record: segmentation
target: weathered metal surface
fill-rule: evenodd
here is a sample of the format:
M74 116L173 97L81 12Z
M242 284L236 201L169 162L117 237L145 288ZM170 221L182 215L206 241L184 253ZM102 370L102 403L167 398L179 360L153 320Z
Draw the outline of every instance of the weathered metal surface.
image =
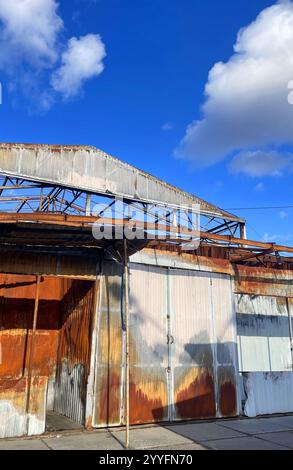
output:
M28 276L0 275L0 341L1 349L0 378L18 379L26 373L27 365L31 344L31 333L34 305L36 278ZM43 278L40 287L40 295L39 316L35 341L35 352L33 362L33 375L52 377L55 372L58 337L59 307L62 293L59 280Z
M216 374L217 380L217 406L218 416L236 416L239 412L239 408L237 388L238 363L237 350L237 331L231 277L220 274L211 274L212 294L212 316L214 335L214 340L216 347L216 364L217 370Z
M265 268L243 266L237 265L235 268L235 274L234 278L235 282L235 292L238 293L268 296L289 297L293 297L293 270L281 270Z
M166 326L167 322L167 283L166 270L150 266L138 266L132 265L130 279L130 422L133 424L168 420L168 381L167 377L168 357L167 334Z
M240 371L249 372L270 372L275 371L279 372L292 370L292 358L290 348L290 334L287 304L286 298L282 297L274 297L254 295L236 294L235 298L237 322L238 343L239 365Z
M84 425L85 415L86 393L90 361L90 350L93 312L94 284L90 282L62 279L65 294L62 300L60 317L61 323L59 337L55 391L54 410Z
M71 277L95 280L97 273L98 258L86 256L63 255L40 253L28 253L18 250L10 252L0 252L0 272L5 273L28 275L38 274L50 276Z
M230 220L243 222L243 220L216 207L149 174L135 168L93 147L80 147L21 144L9 144L1 143L0 148L0 173L27 179L81 189L87 191L109 195L110 194L148 202L155 202L178 207L180 205L200 204L203 211Z
M42 434L45 430L46 404L47 377L35 377L32 382L31 390L30 409L30 413L26 415L27 378L24 377L20 379L0 379L0 438L18 437L18 436Z
M216 415L215 379L214 372L214 350L211 311L211 294L210 275L205 273L171 270L170 275L171 332L174 339L173 365L174 369L174 418L179 419L212 417Z
M293 412L293 372L249 372L244 374L243 373L244 391L245 389L246 400L244 410L244 414L249 417L254 417L258 415L261 415L277 413L288 413Z
M131 256L131 262L139 264L152 265L160 267L167 267L185 270L212 272L227 274L233 274L233 268L228 260L217 258L212 258L185 253L178 253L178 248L175 252L146 248L145 249Z
M174 413L175 419L198 418L216 416L233 416L238 413L236 376L237 366L236 343L236 330L232 303L231 282L229 276L201 272L183 271L170 271L171 281L172 334L174 336L174 354L173 358L174 370L174 400L175 406Z
M121 268L113 263L108 262L104 264L103 277L101 283L101 301L98 309L98 313L96 367L96 376L94 392L95 398L93 416L93 426L100 427L110 425L121 425L123 401L122 396L123 366L124 362L122 308L122 273Z

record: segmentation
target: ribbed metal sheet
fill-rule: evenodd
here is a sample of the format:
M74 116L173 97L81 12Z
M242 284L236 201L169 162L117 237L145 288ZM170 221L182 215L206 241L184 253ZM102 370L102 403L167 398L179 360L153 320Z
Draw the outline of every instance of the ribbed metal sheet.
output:
M240 294L236 294L235 299L236 305L239 363L240 371L249 372L270 372L274 371L279 372L292 370L292 357L291 353L289 321L287 303L287 299L283 297L274 297Z
M124 335L123 329L122 294L122 270L117 264L108 262L104 264L99 307L98 308L96 361L95 370L93 426L98 427L117 425L121 424L123 412L123 395L124 351L123 347Z
M229 276L211 273L171 270L171 285L172 331L175 339L174 368L174 401L175 405L174 414L175 419L198 418L217 416L232 416L238 413L237 399L237 386L236 382L237 370L236 343L236 332L232 299L231 281Z
M59 337L57 368L55 392L54 410L84 425L85 417L86 395L87 381L89 373L91 336L92 328L92 320L94 305L94 284L90 282L71 280L63 280L66 294L62 301L61 327Z
M293 372L274 372L270 373L260 372L250 372L243 375L244 386L246 397L244 412L245 415L249 417L254 417L258 415L261 415L277 413L293 413Z
M131 407L130 415L132 423L139 423L168 420L168 374L167 315L167 283L166 270L149 266L131 266L130 295L130 356L131 360L130 379L130 399Z
M146 202L177 206L181 205L200 204L202 211L228 219L243 222L240 218L224 211L219 208L157 178L117 159L93 147L56 146L23 144L6 144L0 143L0 173L18 177L81 189L96 193L111 194L132 199L139 199Z
M0 380L0 438L20 437L27 435L35 435L42 434L45 430L46 408L47 377L37 377L33 379L31 387L31 397L29 414L26 414L26 402L28 382L26 377L16 380Z

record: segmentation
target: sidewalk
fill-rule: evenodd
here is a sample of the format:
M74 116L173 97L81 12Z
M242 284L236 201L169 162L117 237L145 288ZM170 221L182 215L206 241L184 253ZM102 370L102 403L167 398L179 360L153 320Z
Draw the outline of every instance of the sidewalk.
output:
M130 441L131 449L156 450L203 450L208 449L231 450L284 450L293 449L293 415L288 416L279 416L264 418L247 419L219 420L211 422L198 422L176 424L160 426L156 425L136 427L130 430ZM124 430L120 428L109 430L83 431L73 431L34 438L0 440L0 450L123 450L123 445L125 434Z

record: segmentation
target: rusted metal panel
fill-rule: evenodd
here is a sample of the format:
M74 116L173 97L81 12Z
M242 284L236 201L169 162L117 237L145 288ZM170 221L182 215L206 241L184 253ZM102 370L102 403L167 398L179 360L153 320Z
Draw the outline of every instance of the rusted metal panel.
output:
M293 413L293 372L249 372L244 374L243 373L243 378L246 400L244 410L244 414L249 417L254 417L258 415L263 415L277 413Z
M168 357L167 334L167 283L166 270L150 266L139 266L131 265L130 292L130 423L135 424L168 420L168 388L167 377Z
M217 403L218 417L224 417L239 415L239 408L237 388L238 363L237 350L237 333L232 284L230 276L219 274L211 274L212 294L212 317L216 355L215 360L216 364Z
M26 276L0 275L0 339L2 358L0 365L0 378L6 378L17 379L26 374L27 365L31 344L31 331L34 307L35 285L36 281L35 277ZM40 290L41 299L39 307L39 316L35 344L35 352L33 366L33 374L39 376L53 377L55 372L59 321L59 307L62 296L58 280L43 278L41 283Z
M60 276L96 280L97 270L98 259L91 257L85 257L70 255L65 255L38 253L31 253L19 252L14 252L0 253L0 272L5 273L28 275Z
M172 335L174 335L174 385L175 419L190 418L200 418L216 416L234 416L238 414L237 393L237 380L236 327L235 323L232 299L231 280L229 276L204 272L180 271L171 271L171 283Z
M213 338L211 312L211 292L210 275L206 273L198 273L190 271L183 271L174 270L170 271L171 325L172 336L174 336L174 352L173 356L174 380L174 415L175 419L214 417L216 413Z
M240 371L247 372L256 372L260 371L267 372L277 371L278 372L292 370L292 359L291 352L289 320L286 297L274 297L254 295L236 294L235 299L237 318L238 346L239 362Z
M18 437L18 436L42 434L45 430L46 403L47 377L35 377L32 382L31 391L30 410L29 414L26 414L27 378L25 377L19 379L8 379L6 380L0 379L0 438Z
M238 293L268 296L289 297L293 297L293 270L281 270L237 265L235 268L235 273L234 277L235 283L235 292Z
M122 396L123 366L124 362L123 351L123 333L122 310L122 273L121 269L118 265L109 262L104 264L103 275L101 282L101 293L100 304L98 310L98 324L97 328L98 334L97 343L96 378L94 391L95 395L93 418L93 426L97 427L101 427L109 425L119 425L122 421L122 411L123 403Z
M54 410L84 425L85 415L86 391L89 372L90 358L90 351L92 324L94 291L94 284L90 282L63 279L64 290L66 293L63 298L61 306L61 324L59 336L57 368L55 391Z
M131 256L131 262L139 264L152 265L160 267L173 268L187 270L202 271L229 274L233 274L233 270L232 266L228 260L219 258L212 258L186 253L178 253L178 248L175 252L146 248L141 251Z

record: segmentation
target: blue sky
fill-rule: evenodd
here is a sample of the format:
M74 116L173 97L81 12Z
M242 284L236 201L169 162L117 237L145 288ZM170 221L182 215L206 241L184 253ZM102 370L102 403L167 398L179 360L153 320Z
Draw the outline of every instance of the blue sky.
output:
M278 21L291 20L293 16L292 2L282 2L276 5L284 10L271 10L238 40L240 52L236 58L233 49L239 30L255 21L260 13L276 2L261 0L204 0L60 0L27 0L34 7L40 1L44 23L41 31L35 30L34 42L28 42L25 50L21 50L14 35L26 32L30 21L36 22L36 15L23 26L21 17L14 21L15 11L0 0L0 79L2 84L3 102L0 108L0 141L93 145L165 180L224 208L271 206L293 206L292 181L293 105L279 106L279 87L286 96L288 79L293 79L293 49L282 67L291 36L284 34L283 42L272 41L268 30ZM270 210L242 210L237 213L247 218L249 238L265 239L293 245L293 208ZM220 61L228 65L220 70L221 83L217 75L208 78L210 70ZM96 63L89 54L86 68L77 59L78 51L95 54ZM46 26L49 30L43 50L37 41ZM187 125L204 120L203 128L194 123L187 138ZM264 60L264 67L253 68L256 61ZM276 69L282 77L282 82L273 79ZM266 70L266 63L269 67L263 78L260 70ZM205 85L209 84L208 95L204 95ZM223 92L222 81L228 84ZM224 94L229 88L229 98ZM24 0L11 0L17 3Z

